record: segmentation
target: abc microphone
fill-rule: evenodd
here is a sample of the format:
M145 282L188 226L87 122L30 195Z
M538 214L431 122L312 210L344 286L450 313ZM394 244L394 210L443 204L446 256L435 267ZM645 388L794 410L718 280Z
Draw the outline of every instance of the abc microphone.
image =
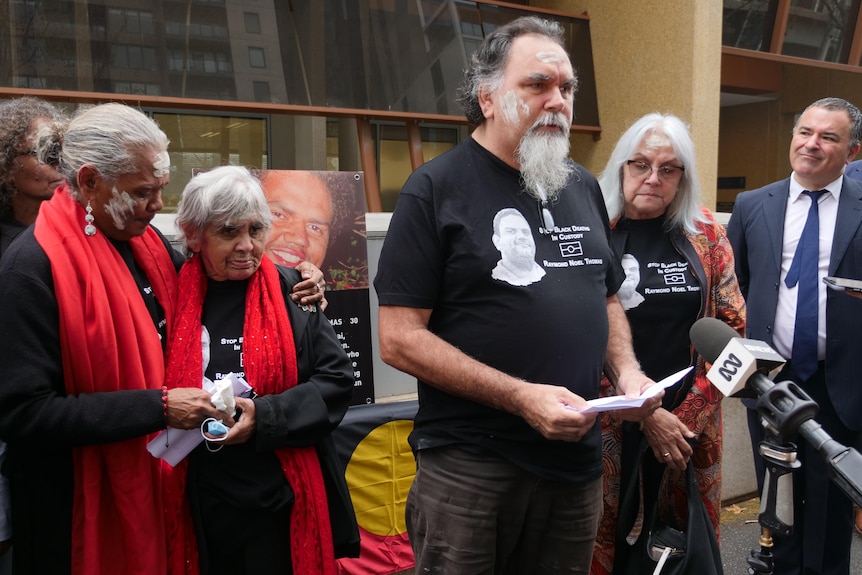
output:
M815 447L827 463L831 478L858 506L862 507L862 454L835 441L813 418L817 411L817 405L798 385L790 381L774 384L765 374L781 368L785 360L765 342L740 338L733 329L715 318L701 318L695 322L690 330L690 339L695 348L712 367L706 377L726 396L735 394L747 388L754 390L758 398L757 410L766 429L776 434L779 439L787 439L797 433Z
M758 391L757 384L772 386L752 377L756 374L766 376L779 370L785 363L784 358L764 342L742 338L730 326L715 318L702 318L695 322L690 330L690 339L696 349L712 367L707 374L709 381L726 396L735 396L746 388L746 384Z

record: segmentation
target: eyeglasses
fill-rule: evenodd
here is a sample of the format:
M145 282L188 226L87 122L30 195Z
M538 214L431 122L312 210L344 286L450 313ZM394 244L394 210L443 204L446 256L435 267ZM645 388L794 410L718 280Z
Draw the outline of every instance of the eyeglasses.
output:
M651 176L655 170L660 181L667 181L675 179L681 176L685 169L683 166L664 165L654 168L650 165L640 160L628 160L626 163L628 167L629 173L633 178L640 179L645 179Z
M35 150L27 150L29 151L19 152L14 154L15 158L19 157L28 156L36 156L36 154Z

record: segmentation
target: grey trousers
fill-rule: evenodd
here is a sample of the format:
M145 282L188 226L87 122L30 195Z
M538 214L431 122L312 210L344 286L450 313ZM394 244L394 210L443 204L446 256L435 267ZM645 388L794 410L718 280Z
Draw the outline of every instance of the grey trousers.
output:
M420 451L417 456L417 474L409 492L406 507L407 528L416 561L416 573L438 573L448 575L526 575L585 574L589 572L593 547L602 511L602 487L600 478L583 484L553 482L536 476L499 457L474 454L452 445Z

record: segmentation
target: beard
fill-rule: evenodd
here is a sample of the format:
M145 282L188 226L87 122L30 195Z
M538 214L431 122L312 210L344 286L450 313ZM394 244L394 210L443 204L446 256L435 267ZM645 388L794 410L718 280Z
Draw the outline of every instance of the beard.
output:
M548 114L539 118L520 140L516 155L516 159L520 165L521 177L527 192L538 200L554 200L565 186L574 170L574 166L568 161L570 146L568 137L569 123L563 114ZM552 133L540 132L537 128L556 125L561 130Z

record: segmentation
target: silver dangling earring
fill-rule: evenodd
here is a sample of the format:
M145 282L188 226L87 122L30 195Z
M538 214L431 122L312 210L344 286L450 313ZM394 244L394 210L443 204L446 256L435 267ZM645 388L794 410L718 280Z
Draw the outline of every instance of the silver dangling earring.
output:
M94 236L97 230L95 226L93 225L94 217L92 214L93 209L89 200L85 209L87 213L84 219L86 223L84 227L84 233L88 236Z

